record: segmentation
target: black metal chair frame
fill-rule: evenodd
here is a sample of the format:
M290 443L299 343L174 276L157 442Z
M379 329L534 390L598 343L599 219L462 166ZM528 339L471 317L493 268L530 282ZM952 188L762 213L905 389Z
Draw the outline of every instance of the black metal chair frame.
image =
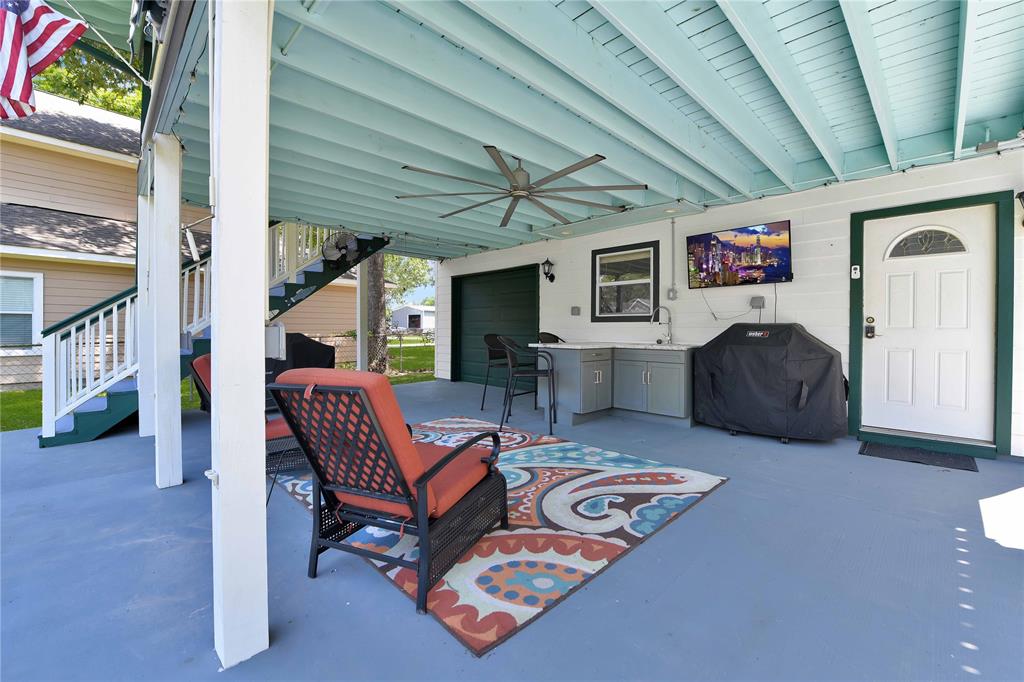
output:
M503 529L509 528L506 480L496 466L501 444L497 432L482 433L450 451L410 485L403 475L364 389L356 387L314 386L307 395L308 386L276 383L268 386L283 415L293 430L313 472L313 525L308 568L308 578L316 578L319 555L329 549L337 549L384 563L414 569L417 573L416 609L420 613L426 613L427 594L478 540L497 524ZM439 517L430 518L427 484L455 459L486 438L492 440L489 454L479 459L488 465L488 473L461 500ZM395 557L346 544L342 541L366 526L416 534L420 553L416 561ZM360 472L379 482L376 490L329 481L322 463L320 445L333 440L335 444L332 454L337 455L345 467L339 470L347 481L359 480ZM339 502L333 491L407 505L410 513L406 518ZM374 473L372 469L375 464L351 434L374 434L380 451L371 456L386 462L387 471ZM299 416L314 413L311 401L316 393L325 395L317 424L308 423ZM348 430L352 419L359 421L354 430ZM337 396L331 408L329 395Z
M266 456L265 471L267 475L272 475L276 478L278 473L306 469L306 458L301 449L297 440L292 436L280 438L266 441ZM198 392L208 405L212 405L210 394L195 368L195 359L190 364L192 380ZM273 492L273 486L269 491Z
M511 416L513 398L533 393L534 399L534 410L538 407L539 378L546 378L548 382L548 400L547 413L549 428L549 434L553 434L553 423L557 423L556 390L556 380L553 356L548 351L525 349L509 337L499 336L498 339L505 349L508 372L508 379L499 430L503 430L504 424ZM516 393L519 378L531 378L535 380L533 389ZM521 362L520 354L533 359L525 363ZM547 363L547 368L540 367L541 358Z
M538 338L541 343L565 343L565 339L564 339L557 335L549 332L539 332Z

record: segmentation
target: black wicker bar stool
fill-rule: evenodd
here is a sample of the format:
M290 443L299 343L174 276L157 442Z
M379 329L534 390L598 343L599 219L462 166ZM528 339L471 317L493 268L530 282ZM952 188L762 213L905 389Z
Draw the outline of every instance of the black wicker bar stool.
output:
M499 430L503 429L504 423L511 415L512 403L515 397L533 393L535 410L538 406L537 400L539 387L538 379L545 378L548 382L548 401L547 412L549 428L549 434L553 434L553 423L557 423L555 392L555 367L552 355L542 350L536 351L524 348L511 338L499 335L498 339L505 349L508 377L502 415ZM534 379L533 389L516 393L518 379ZM540 360L543 360L547 367L541 367Z

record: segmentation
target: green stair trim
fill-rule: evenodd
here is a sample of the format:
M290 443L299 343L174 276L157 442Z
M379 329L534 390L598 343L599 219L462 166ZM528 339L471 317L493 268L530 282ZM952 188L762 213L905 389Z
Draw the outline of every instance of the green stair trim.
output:
M39 447L51 447L94 440L119 424L127 418L136 413L138 409L138 394L136 390L126 391L106 394L107 404L104 410L89 412L77 412L73 413L74 426L71 430L48 437L38 436Z
M271 312L270 321L274 320L311 297L324 287L351 270L360 263L389 245L390 239L386 237L357 238L359 249L358 257L345 268L332 269L325 261L322 271L303 271L303 283L283 283L284 295L280 296L269 295L268 300L268 308ZM309 290L307 294L301 295L303 291Z

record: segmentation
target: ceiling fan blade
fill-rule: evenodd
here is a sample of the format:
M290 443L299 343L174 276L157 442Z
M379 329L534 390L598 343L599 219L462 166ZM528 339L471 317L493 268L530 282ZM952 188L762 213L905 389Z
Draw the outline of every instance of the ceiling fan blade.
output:
M599 203L551 194L544 194L543 197L546 200L553 200L592 207L613 212L622 212L626 210L623 206L608 205Z
M404 165L401 169L438 176L483 186L499 190L505 191L508 189L499 186L477 180L461 177L439 172L408 165Z
M498 227L507 227L520 200L520 197L513 197L508 206Z
M532 196L528 196L528 200L549 215L563 224L569 224L572 222L557 211L551 208Z
M495 202L507 197L507 193L502 195L480 202L471 205L445 214L439 216L439 218L446 218L481 206Z
M602 161L607 157L597 154L575 163L551 174L531 184L530 189L537 188L552 181L573 173Z
M515 177L507 163L502 156L500 152L496 147L484 144L484 148L501 173L509 182L511 187L518 188L518 184Z
M592 191L596 192L605 191L640 190L647 190L648 186L644 184L642 185L612 185L586 186L555 187L538 189L534 191L538 193L559 192L581 192Z
M457 196L484 195L507 195L507 192L485 191L481 191L477 192L465 192L443 193L418 194L410 195L396 195L396 199L425 198L434 197Z

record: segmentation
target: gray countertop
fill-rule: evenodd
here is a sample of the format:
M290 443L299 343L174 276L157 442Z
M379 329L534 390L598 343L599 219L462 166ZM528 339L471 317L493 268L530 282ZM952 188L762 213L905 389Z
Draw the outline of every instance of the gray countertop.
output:
M696 345L675 343L671 344L664 343L660 344L652 342L622 342L609 341L605 342L575 342L553 343L532 343L528 346L535 348L562 350L624 349L651 350L685 350L697 347Z

